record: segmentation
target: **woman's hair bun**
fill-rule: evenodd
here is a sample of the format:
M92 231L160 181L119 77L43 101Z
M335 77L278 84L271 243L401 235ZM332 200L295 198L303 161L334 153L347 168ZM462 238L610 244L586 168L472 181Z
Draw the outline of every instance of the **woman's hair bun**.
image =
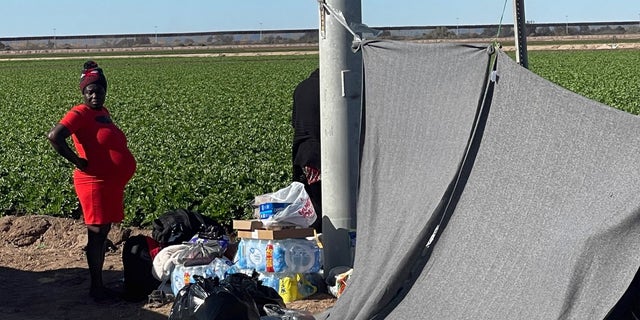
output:
M98 67L98 64L95 62L90 60L85 62L83 68L84 70L93 69Z

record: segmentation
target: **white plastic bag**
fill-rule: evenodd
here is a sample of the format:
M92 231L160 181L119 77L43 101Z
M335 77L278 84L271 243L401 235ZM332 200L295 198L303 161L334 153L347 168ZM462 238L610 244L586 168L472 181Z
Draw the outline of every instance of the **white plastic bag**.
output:
M274 203L291 203L290 205L266 219L262 220L264 226L268 229L272 229L278 226L290 226L309 227L316 219L316 214L312 203L307 193L304 188L304 184L297 182L292 182L292 184L269 195Z

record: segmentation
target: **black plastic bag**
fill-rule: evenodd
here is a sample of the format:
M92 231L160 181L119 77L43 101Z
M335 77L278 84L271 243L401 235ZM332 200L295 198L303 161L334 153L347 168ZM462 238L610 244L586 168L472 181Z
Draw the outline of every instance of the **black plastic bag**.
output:
M153 227L152 236L163 247L176 244L180 244L191 239L195 235L202 231L216 230L218 233L225 229L217 222L209 217L196 212L181 208L181 209L172 210L167 212L155 219L152 224Z
M217 278L204 278L198 275L194 275L196 282L187 285L180 290L175 300L169 315L169 320L260 320L260 313L253 298L248 292L221 281Z
M271 304L266 304L263 309L266 311L267 316L260 318L263 320L315 320L315 317L310 312L302 310L287 309L277 305Z
M285 305L283 300L276 290L270 287L262 285L262 281L258 280L259 273L254 270L252 277L242 273L231 274L221 282L228 290L238 296L247 299L251 298L254 301L258 311L261 316L265 316L264 306L268 304L275 305L285 308Z
M222 258L224 251L217 241L210 241L205 243L203 242L189 243L189 247L184 250L177 258L178 263L182 264L186 267L189 266L200 265L204 265L208 264L216 258Z
M196 282L187 284L180 290L175 298L172 308L169 315L169 320L186 319L198 319L195 314L209 295L206 288L208 280L196 275L193 276ZM213 281L217 281L216 277Z

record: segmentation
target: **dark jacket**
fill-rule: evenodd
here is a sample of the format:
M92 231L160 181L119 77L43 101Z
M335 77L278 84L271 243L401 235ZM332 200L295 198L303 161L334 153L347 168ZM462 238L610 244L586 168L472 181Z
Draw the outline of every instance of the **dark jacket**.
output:
M302 170L303 166L310 166L320 170L320 94L319 69L315 69L310 76L298 84L294 91L293 98L292 125L294 130L294 134L292 150L292 157L294 177L294 181L304 181Z

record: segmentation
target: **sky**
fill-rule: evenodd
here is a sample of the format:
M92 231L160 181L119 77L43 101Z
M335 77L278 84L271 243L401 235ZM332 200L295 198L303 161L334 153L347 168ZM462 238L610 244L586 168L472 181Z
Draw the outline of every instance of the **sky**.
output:
M92 1L60 0L0 0L0 38L7 37L120 34L143 33L170 33L291 29L309 29L318 27L318 0L114 0ZM513 0L399 0L361 0L361 14L362 22L372 27L498 24L504 10L503 24L513 24ZM608 21L640 21L640 0L525 0L525 20L540 23L592 22ZM338 0L326 0L330 5Z

